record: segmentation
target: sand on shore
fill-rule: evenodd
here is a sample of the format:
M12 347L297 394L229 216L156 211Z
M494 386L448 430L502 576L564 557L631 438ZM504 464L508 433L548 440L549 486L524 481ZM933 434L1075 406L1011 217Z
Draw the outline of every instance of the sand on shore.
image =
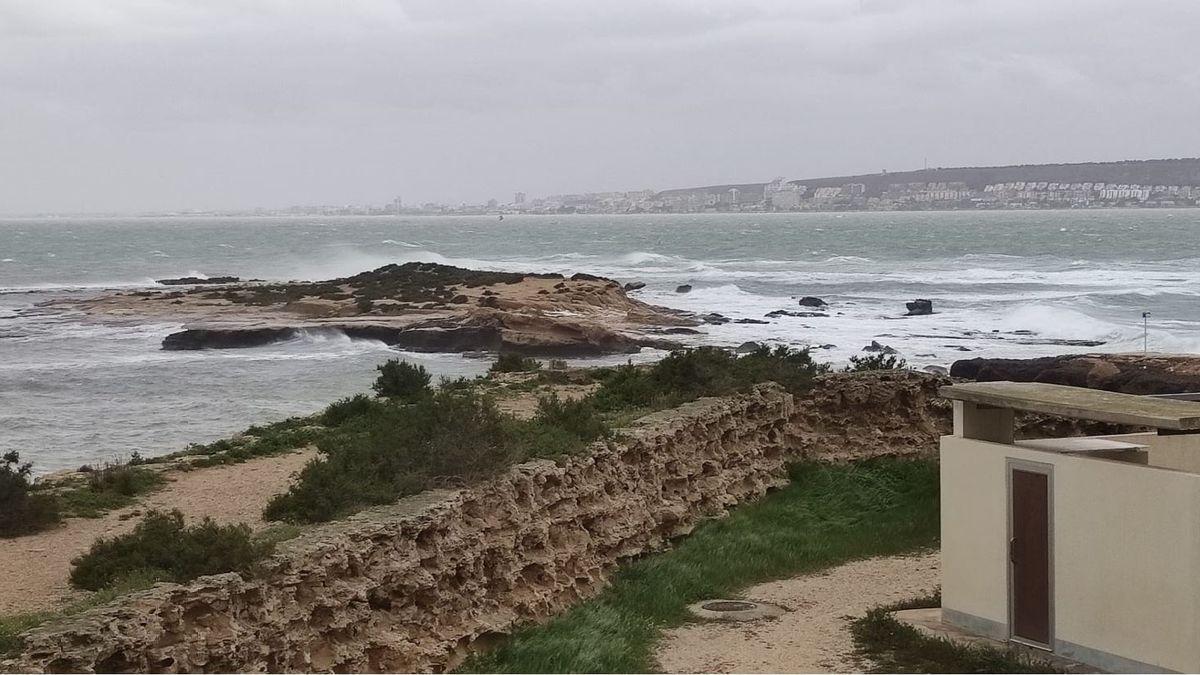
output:
M740 673L861 672L865 667L856 656L848 623L876 607L928 594L939 585L940 557L935 551L916 555L873 558L855 561L822 572L756 585L738 593L736 597L771 603L789 610L779 618L741 623L712 621L690 623L665 632L655 655L663 672Z
M118 535L132 530L147 510L180 509L190 521L209 517L220 523L245 523L256 529L263 528L262 510L271 497L286 490L295 475L316 453L315 448L306 448L281 455L260 458L237 464L182 471L171 470L164 473L168 483L158 491L144 496L135 505L108 512L98 519L70 518L58 527L32 535L0 540L0 615L50 610L85 595L68 584L72 559L85 552L97 538Z

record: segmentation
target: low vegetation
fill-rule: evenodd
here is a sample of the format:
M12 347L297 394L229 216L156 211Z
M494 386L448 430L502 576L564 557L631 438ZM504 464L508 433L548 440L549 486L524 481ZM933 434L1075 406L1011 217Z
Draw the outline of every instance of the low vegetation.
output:
M515 353L507 352L509 353L501 353L489 369L489 373L533 372L541 369L542 365L538 360Z
M81 485L66 488L55 494L63 515L92 518L101 516L108 511L132 504L138 496L152 491L162 486L166 481L159 472L130 463L111 462L97 467L83 467L85 478Z
M596 376L605 376L601 388L593 395L597 405L601 410L640 409L664 409L701 397L726 395L745 390L753 384L774 380L793 393L803 392L811 386L814 377L830 371L828 365L815 362L808 350L795 350L785 346L762 347L740 357L726 350L710 347L676 351L649 367L624 366Z
M991 648L981 645L967 646L923 634L915 628L898 621L890 614L895 611L909 609L941 607L940 595L929 596L874 609L864 617L854 620L850 626L858 653L874 666L870 672L889 673L1044 673L1064 672L1047 662L1031 658L1012 650Z
M21 463L19 452L11 451L0 457L0 538L13 537L43 530L60 521L59 504L53 496L33 491L30 478L31 468L30 463Z
M761 500L736 509L728 519L706 523L668 552L639 560L624 567L601 595L544 624L521 629L492 651L473 657L462 669L473 672L648 672L655 669L651 651L662 630L687 621L686 605L707 598L725 597L741 588L772 579L817 570L857 558L902 553L936 545L938 533L938 472L932 461L881 459L848 465L799 464L791 469L792 484Z
M96 591L107 588L132 577L151 578L182 582L208 574L245 570L271 551L272 544L255 540L248 525L220 525L208 519L194 525L185 525L182 512L176 510L169 512L152 511L129 533L110 538L101 538L94 542L88 552L72 561L70 583L78 588Z
M849 364L844 368L844 372L859 372L885 370L902 370L907 368L907 361L893 354L877 353L863 356L856 355L850 357Z

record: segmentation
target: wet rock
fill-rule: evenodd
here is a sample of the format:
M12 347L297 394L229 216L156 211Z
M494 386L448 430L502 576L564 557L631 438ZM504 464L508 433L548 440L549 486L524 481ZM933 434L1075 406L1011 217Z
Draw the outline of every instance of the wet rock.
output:
M693 287L689 284L678 285L674 292L678 293L688 293L692 291Z
M731 322L731 319L718 313L710 313L699 316L698 318L705 323L716 325L726 324Z
M827 306L827 303L823 300L819 298L811 296L803 296L798 302L799 306L812 307L822 307Z
M747 341L738 346L735 351L740 354L744 354L753 352L764 346L759 343L754 341Z
M886 354L896 354L897 350L887 345L883 345L877 341L873 340L870 344L864 347L861 351L866 352Z
M943 366L935 365L928 365L921 369L928 373L944 376L949 375L949 370Z
M777 318L785 316L790 317L819 318L829 316L826 314L821 312L801 311L779 310L776 310L766 313L764 317L771 318Z
M156 283L163 285L212 285L236 283L241 281L240 277L230 276L216 276L204 278L189 276L188 277L172 278L156 280Z
M908 316L929 315L933 313L933 305L932 300L926 299L917 299L906 303Z
M635 281L624 284L624 291L632 291L641 289L645 287L647 283L640 281Z
M770 324L770 322L768 321L757 319L742 318L734 321L734 323L739 324Z

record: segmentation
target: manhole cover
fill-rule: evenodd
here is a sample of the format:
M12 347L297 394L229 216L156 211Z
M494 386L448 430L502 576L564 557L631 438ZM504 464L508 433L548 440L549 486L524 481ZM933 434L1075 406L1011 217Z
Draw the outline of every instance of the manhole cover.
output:
M750 610L758 607L755 603L740 601L715 601L702 604L702 608L706 610L718 612L729 612Z
M727 621L750 621L777 617L783 614L786 610L778 606L766 603L744 600L718 599L700 602L689 606L689 610L696 616L703 619Z

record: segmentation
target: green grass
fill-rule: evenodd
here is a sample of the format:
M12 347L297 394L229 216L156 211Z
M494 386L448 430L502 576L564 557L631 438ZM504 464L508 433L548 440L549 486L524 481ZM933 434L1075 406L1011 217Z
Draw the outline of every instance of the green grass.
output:
M891 617L891 612L907 609L939 607L941 603L938 594L871 610L867 615L851 622L851 630L858 653L874 666L870 672L889 673L1054 673L1063 671L1044 661L1034 659L1014 651L991 648L979 645L971 646L956 644L945 639L926 636L911 626L902 623Z
M88 473L82 484L62 490L55 495L62 515L67 516L94 518L99 517L108 511L127 506L135 502L138 496L154 491L166 483L164 477L157 471L127 464L107 464Z
M653 669L652 649L662 630L688 620L686 605L699 600L726 596L752 584L829 567L855 558L902 553L936 545L938 533L938 472L933 461L878 459L850 465L799 464L791 469L792 484L759 501L738 508L729 518L704 524L671 551L626 565L602 594L543 625L523 627L490 652L476 655L463 666L465 672L645 672Z

